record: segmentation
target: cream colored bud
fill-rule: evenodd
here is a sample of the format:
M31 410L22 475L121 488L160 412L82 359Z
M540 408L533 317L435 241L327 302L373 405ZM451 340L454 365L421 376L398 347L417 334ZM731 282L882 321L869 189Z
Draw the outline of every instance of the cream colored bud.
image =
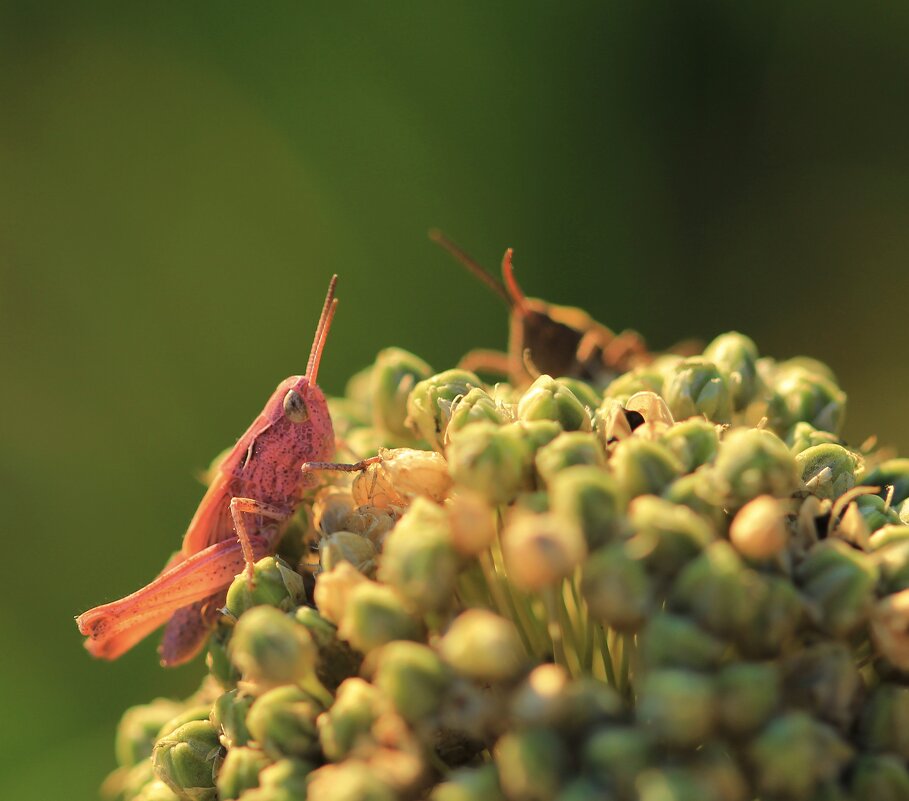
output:
M351 591L360 584L369 580L349 562L341 561L329 572L321 573L317 578L314 594L314 599L318 609L322 616L337 625L343 617Z
M909 670L909 588L888 596L877 602L871 615L871 629L873 641L879 653L901 670Z
M496 538L496 512L480 494L468 490L458 492L448 503L452 544L459 553L465 556L475 556L486 550Z
M503 550L509 578L520 588L533 591L552 585L571 574L586 555L587 550L582 531L576 523L551 513L535 514L518 514L514 515L505 530L503 537Z
M438 452L401 448L401 449L380 449L381 462L371 465L354 479L352 490L353 499L357 506L369 505L380 508L405 507L416 497L427 497L438 503L447 497L452 481L445 460Z
M746 504L736 515L730 527L730 540L737 550L746 557L754 559L769 559L784 550L789 540L789 532L786 524L784 508L779 501L768 495L762 495Z

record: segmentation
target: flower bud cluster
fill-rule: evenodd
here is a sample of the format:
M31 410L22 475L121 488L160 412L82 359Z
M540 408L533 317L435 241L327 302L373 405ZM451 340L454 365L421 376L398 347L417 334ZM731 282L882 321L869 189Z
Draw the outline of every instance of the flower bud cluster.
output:
M254 583L237 576L208 647L209 674L199 692L182 704L160 699L125 713L117 738L118 769L107 785L120 801L333 801L343 799L459 801L656 801L690 799L720 801L909 798L909 461L849 447L840 437L846 399L827 367L806 358L775 363L740 333L718 336L698 357L663 356L602 386L543 375L524 388L489 384L461 368L436 373L418 357L396 348L384 350L331 406L346 448L377 448L381 460L357 475L329 476L278 553L256 564Z

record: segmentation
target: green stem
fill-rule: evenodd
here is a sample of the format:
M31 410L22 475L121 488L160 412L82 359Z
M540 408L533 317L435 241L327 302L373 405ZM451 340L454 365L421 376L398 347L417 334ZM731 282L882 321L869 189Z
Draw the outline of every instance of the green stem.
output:
M601 623L597 623L592 626L594 632L595 646L595 651L599 654L607 682L613 687L617 686L612 657L608 643L608 637Z

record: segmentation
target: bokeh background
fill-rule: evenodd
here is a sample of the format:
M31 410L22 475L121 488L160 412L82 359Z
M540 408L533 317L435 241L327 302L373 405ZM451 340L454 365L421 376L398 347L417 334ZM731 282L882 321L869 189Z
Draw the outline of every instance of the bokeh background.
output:
M245 428L280 378L303 370L327 279L339 272L341 303L320 380L333 393L383 345L414 349L441 370L472 346L504 346L506 325L502 305L426 239L427 228L440 225L495 270L505 246L514 246L518 275L529 294L580 305L615 328L635 327L656 347L735 328L752 334L764 353L782 357L808 352L831 363L850 397L848 437L857 443L871 433L909 452L907 328L909 289L909 5L896 3L537 3L165 3L0 2L0 478L2 579L0 583L0 799L91 799L111 766L114 723L124 708L162 694L186 694L197 685L201 664L167 672L156 666L154 637L114 664L95 663L82 649L72 615L145 584L178 543L203 490L194 476Z

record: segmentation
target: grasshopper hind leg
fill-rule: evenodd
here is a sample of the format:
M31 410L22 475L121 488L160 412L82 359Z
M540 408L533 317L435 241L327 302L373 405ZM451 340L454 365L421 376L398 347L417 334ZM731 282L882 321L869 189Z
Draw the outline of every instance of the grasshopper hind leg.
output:
M170 667L182 664L190 660L202 649L211 630L214 626L226 601L227 587L217 593L176 611L165 626L164 632L158 651L163 666Z

